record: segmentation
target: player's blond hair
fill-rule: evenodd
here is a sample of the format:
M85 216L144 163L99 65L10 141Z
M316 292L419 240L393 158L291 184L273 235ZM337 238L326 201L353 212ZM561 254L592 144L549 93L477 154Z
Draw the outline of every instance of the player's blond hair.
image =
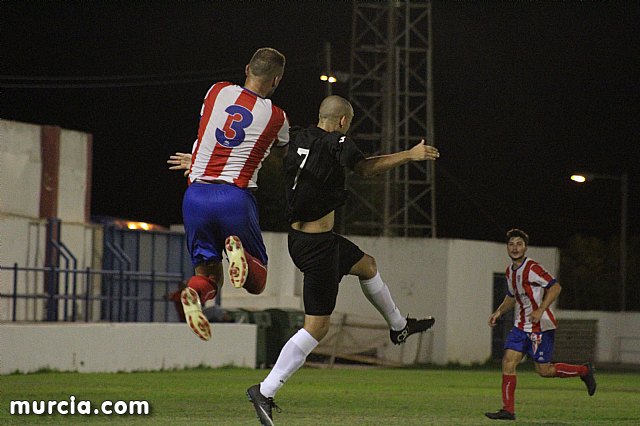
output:
M275 77L282 74L286 60L284 55L275 49L266 47L268 48L261 48L256 51L252 57L248 65L251 73L254 77L268 79Z

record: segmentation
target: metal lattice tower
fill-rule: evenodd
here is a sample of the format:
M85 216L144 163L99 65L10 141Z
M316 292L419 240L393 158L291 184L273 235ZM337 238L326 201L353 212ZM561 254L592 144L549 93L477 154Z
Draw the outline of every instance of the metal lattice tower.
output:
M351 129L351 134L366 155L386 154L410 148L426 137L429 144L434 144L431 57L431 1L399 1L389 0L385 2L354 1L353 15L349 96L356 114ZM344 232L369 235L436 237L435 198L435 173L434 162L411 162L375 178L363 179L352 173L346 183L351 196L347 207L342 213L341 222Z

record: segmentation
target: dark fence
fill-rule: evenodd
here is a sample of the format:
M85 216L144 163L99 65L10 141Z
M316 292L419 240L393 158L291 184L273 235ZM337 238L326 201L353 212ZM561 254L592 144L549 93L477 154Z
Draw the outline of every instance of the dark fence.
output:
M63 229L62 222L55 217L47 220L44 262L42 267L26 266L0 266L3 281L8 276L11 284L0 287L0 303L5 302L9 299L10 313L2 316L16 320L133 322L178 321L173 302L167 299L168 294L177 290L181 282L192 275L192 266L186 249L185 236L180 232L130 229L107 222L102 229L102 241L93 241L93 251L102 244L101 268L82 268L72 250L63 242L62 233Z
M10 272L13 291L9 293L0 293L0 299L9 299L11 307L11 320L16 321L21 319L55 321L83 321L134 322L178 321L174 305L166 296L177 289L183 278L181 273L129 271L125 270L65 269L54 267L19 267L17 263L10 267L0 267L5 273ZM25 275L29 272L32 279L38 274L42 274L42 278L36 281L44 283L43 288L36 292L19 292L20 273ZM46 311L40 315L31 315L25 318L18 318L18 311L26 312L32 310L27 308L28 301L43 301L41 308ZM35 310L40 310L36 304L32 304ZM57 292L53 287L58 286Z
M155 300L153 295L162 296L178 288L179 283L192 275L192 267L186 246L184 233L165 231L148 231L123 228L107 224L104 228L103 259L103 269L110 272L102 276L102 293L105 297L102 301L102 319L109 321L148 321L159 308L172 313L172 308ZM134 271L152 271L142 273Z

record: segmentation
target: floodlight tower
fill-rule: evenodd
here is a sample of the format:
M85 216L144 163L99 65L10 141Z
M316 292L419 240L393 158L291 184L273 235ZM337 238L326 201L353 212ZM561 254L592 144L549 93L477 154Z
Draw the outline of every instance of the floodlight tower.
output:
M431 5L430 1L411 1L389 0L385 2L365 1L353 1L353 12L349 96L354 108L355 116L350 132L366 155L380 155L410 148L425 138L429 144L435 144L433 126ZM435 170L433 161L411 163L373 179L363 179L353 174L349 175L347 185L350 195L350 201L341 218L342 231L370 235L436 237L435 194Z

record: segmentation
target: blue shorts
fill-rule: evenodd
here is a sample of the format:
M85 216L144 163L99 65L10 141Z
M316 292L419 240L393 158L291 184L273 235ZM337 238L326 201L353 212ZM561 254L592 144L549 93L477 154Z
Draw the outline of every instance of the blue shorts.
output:
M225 239L232 234L239 237L246 251L266 265L268 260L259 225L258 212L256 201L251 191L247 189L243 189L231 184L210 184L197 182L190 185L185 192L182 209L188 248L193 265L211 261L221 262Z
M504 345L504 349L510 349L528 355L535 363L547 363L551 362L554 348L555 330L549 330L541 333L527 332L523 331L517 327L513 327L510 332Z

